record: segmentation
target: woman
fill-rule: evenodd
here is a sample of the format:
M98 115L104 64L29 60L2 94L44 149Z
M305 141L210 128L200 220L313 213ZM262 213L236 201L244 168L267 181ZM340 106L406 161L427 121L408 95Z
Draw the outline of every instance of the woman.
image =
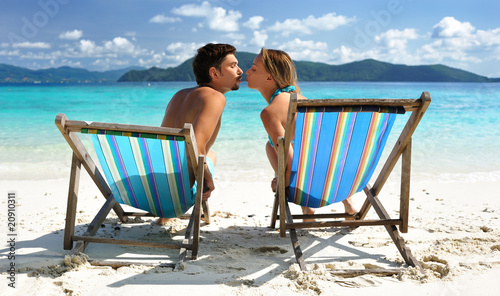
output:
M276 145L278 137L284 137L290 97L291 92L297 93L298 100L307 99L300 94L300 90L298 86L296 70L293 62L287 53L283 51L262 48L261 51L254 60L251 68L246 71L248 87L259 91L269 105L262 110L260 117L268 134L269 140L266 144L266 153L270 163L275 172L275 177L271 183L271 189L275 192L277 183L278 161ZM289 185L291 166L293 155L293 145L291 145L286 160L287 165L286 172L286 186ZM346 213L353 214L357 213L352 204L351 197L343 201ZM305 207L301 207L304 214L314 214L314 209Z

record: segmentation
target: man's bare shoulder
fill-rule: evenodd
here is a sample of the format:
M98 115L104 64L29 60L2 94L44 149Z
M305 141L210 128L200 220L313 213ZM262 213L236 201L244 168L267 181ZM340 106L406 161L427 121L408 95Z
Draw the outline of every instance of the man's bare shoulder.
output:
M181 104L186 104L204 102L225 102L225 96L220 92L213 89L209 87L202 86L202 87L197 86L195 87L182 89L178 91L173 96L171 101L176 102L184 102Z
M188 88L182 89L178 91L174 94L173 98L180 98L178 97L184 98L190 95L190 93L191 93L197 89L197 87L191 87L193 88Z
M190 97L194 98L198 98L203 101L212 101L221 102L221 101L225 102L225 95L220 92L210 87L204 86L203 87L199 87L192 89L192 90L189 94Z

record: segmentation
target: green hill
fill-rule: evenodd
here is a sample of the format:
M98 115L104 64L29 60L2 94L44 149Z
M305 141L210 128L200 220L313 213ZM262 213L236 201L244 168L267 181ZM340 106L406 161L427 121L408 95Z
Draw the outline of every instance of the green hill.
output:
M431 65L411 66L381 62L371 59L349 63L341 65L330 65L323 63L300 61L296 61L295 63L300 81L337 81L408 82L499 82L500 78L492 79L462 70L442 65ZM154 67L146 70L132 70L120 77L119 82L128 81L194 81L195 79L191 69L192 57L180 65L175 67L164 69ZM238 52L237 57L239 62L239 66L245 71L251 66L256 54L242 52Z
M192 69L192 65L193 57L180 64L179 66L165 69L155 67L145 70L132 70L126 73L121 77L119 78L118 82L140 82L147 81L151 82L162 81L196 81ZM251 66L256 55L250 53L242 52L237 54L238 62L241 69L245 71Z
M32 83L36 82L51 83L71 83L94 82L116 82L124 74L134 69L138 69L140 67L133 67L117 70L112 70L103 72L93 71L89 71L85 69L68 67L51 68L39 70L32 70L5 64L0 64L0 83Z
M296 62L296 64L299 80L304 81L375 81L398 82L489 82L493 81L492 79L462 70L442 65L429 65L411 66L381 62L371 59L340 65L333 66L321 63L301 62Z
M500 78L490 78L455 68L442 65L426 65L412 66L382 62L371 59L339 65L331 65L323 63L300 61L295 62L300 81L360 81L383 82L500 82ZM49 83L59 83L69 82L73 83L92 82L132 82L175 81L195 81L191 65L193 58L187 60L178 66L165 69L154 67L147 69L136 67L131 67L124 69L101 72L95 71L90 71L81 68L63 67L38 70L33 70L0 63L0 83L32 83L36 82ZM240 67L244 72L251 67L256 54L245 52L236 52ZM242 74L244 80L246 75Z

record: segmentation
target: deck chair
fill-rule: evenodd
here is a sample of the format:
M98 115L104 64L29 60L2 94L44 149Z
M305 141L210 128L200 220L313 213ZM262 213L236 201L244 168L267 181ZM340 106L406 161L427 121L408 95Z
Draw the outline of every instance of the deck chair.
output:
M202 205L206 223L210 223L210 215L207 202L202 201L205 156L198 154L192 126L188 123L182 128L168 128L68 120L64 113L56 116L55 123L73 151L64 236L64 249L71 250L71 254L76 254L84 251L89 242L152 247L180 250L179 259L172 267L176 267L185 260L188 250L191 251L192 259L197 259L200 231L201 209ZM186 213L194 205L183 243L159 243L98 237L94 236L112 208L122 223L130 216L148 216L168 218L178 217ZM83 235L75 235L75 224L81 166L82 164L100 191L106 199L103 205ZM79 134L90 134L101 169L98 168L80 139ZM192 168L195 178L195 187L190 187L189 167ZM120 204L126 204L136 210L126 212Z
M398 232L406 233L408 229L411 153L411 137L429 105L431 101L429 92L423 92L419 99L335 99L297 100L296 94L291 94L285 136L278 139L278 182L271 220L271 227L275 229L278 218L280 234L284 238L288 228L297 262L302 270L307 270L295 229L301 228L336 227L385 226L396 246L407 264L422 269L420 264L414 257ZM354 220L345 220L350 215L337 213L304 215L291 215L289 202L308 207L317 208L341 201L363 190L366 195L366 200ZM377 197L396 164L401 157L401 177L400 210L398 218L391 218ZM377 165L396 117L405 112L412 112L395 145L376 178L372 187L368 184ZM286 157L293 135L294 141L290 182L285 182ZM364 219L372 206L380 219L372 220ZM316 219L316 222L299 222L294 219Z

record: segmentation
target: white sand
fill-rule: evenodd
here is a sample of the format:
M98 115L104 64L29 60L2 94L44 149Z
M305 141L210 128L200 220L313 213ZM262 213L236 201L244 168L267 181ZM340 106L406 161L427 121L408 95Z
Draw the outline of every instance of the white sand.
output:
M186 262L184 270L175 272L168 268L136 266L113 269L109 267L93 267L83 261L64 259L68 252L62 249L62 243L68 183L68 179L37 181L1 181L0 234L2 241L7 241L7 191L14 190L17 194L17 228L16 261L8 260L9 249L4 243L0 248L0 295L143 295L160 293L170 295L286 295L409 295L498 295L500 291L500 180L494 178L478 180L459 180L438 183L430 178L412 183L409 233L402 234L415 257L425 265L425 277L408 268L401 275L384 277L369 275L347 278L329 275L326 268L387 268L402 267L403 260L383 227L363 227L350 232L346 229L298 231L301 245L310 271L305 273L298 271L289 238L280 238L277 231L268 228L272 205L272 196L267 182L248 183L217 180L217 189L210 201L214 223L202 227L199 260ZM177 251L110 245L90 244L85 253L92 259L137 260L155 262L171 262L177 259ZM188 220L178 220L171 228L151 225L152 220L120 226L120 230L115 230L116 220L111 216L99 232L121 238L140 237L150 240L167 239L182 231ZM80 199L77 230L81 231L97 211L104 199L83 172L80 190ZM391 179L380 196L392 217L397 214L397 202L398 184ZM16 289L8 287L8 266L13 261L16 265ZM343 208L340 203L324 210L341 212ZM356 196L356 202L362 204L362 196ZM369 217L376 217L372 210Z

